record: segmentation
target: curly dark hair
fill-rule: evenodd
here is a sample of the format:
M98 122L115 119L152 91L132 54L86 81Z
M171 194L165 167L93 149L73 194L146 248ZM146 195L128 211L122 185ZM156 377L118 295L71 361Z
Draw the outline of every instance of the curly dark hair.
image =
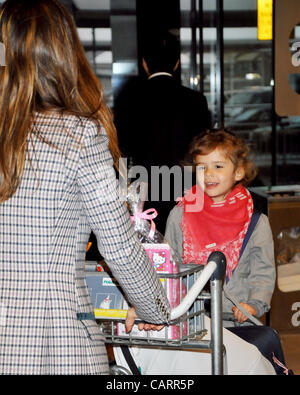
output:
M239 183L245 186L249 184L257 175L257 167L251 160L249 157L250 153L250 149L242 139L231 132L224 129L211 129L203 132L193 138L183 164L188 166L192 166L195 171L195 160L198 155L208 155L217 148L222 149L227 157L230 159L236 169L242 167L245 172L245 176Z

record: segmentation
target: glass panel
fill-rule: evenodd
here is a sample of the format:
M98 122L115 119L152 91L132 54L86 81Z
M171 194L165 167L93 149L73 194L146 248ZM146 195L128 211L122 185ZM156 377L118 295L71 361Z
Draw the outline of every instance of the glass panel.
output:
M78 34L85 49L86 55L91 66L100 80L104 91L104 96L108 106L112 107L113 102L112 81L112 37L111 28L78 28Z
M271 115L273 90L272 71L272 42L258 40L256 21L257 4L256 0L224 0L224 75L225 127L231 130L245 139L252 149L255 161L259 168L259 177L256 181L256 185L270 185L272 160L271 149ZM216 30L215 23L216 1L203 0L203 12L204 26L203 31L204 93L207 98L213 121L217 119L216 114ZM197 89L201 77L198 72L194 77L191 72L192 68L192 49L191 6L193 2L189 0L181 0L182 27L180 33L182 49L181 57L182 75L182 81L184 85ZM279 142L278 163L278 175L284 174L284 165L296 158L283 149L288 150L292 138L283 132L282 120L278 119L277 129ZM247 11L250 17L245 18L250 26L243 26L243 22L237 21L237 15L244 16ZM296 175L294 170L289 180L285 177L284 182L300 179L300 174ZM293 151L297 150L294 156L299 156L298 145L292 142L291 146ZM197 46L196 64L199 71L199 47ZM294 135L297 124L296 119L291 125ZM296 27L294 36L297 37L300 31ZM196 33L197 44L199 39L199 32L197 28ZM199 4L196 0L196 9ZM283 129L286 130L286 121ZM285 144L284 139L289 140ZM252 25L248 22L252 20Z
M257 38L257 26L249 27L228 27L224 29L224 63L225 127L239 135L251 146L255 162L259 168L259 175L256 184L271 185L271 120L272 98L272 79L271 75L272 67L272 46L271 41L259 41ZM256 12L256 1L247 0L243 2L243 10L247 9ZM241 7L233 7L233 2L228 0L224 0L224 10L237 11L241 11Z
M290 117L285 117L280 119L277 125L278 141L278 178L279 184L294 184L299 183L300 179L299 169L300 161L300 116L292 116Z
M203 1L203 9L205 18L208 22L203 29L203 76L200 75L200 65L199 44L200 32L197 27L195 32L196 42L196 71L194 77L192 73L192 64L193 60L192 56L192 33L190 13L191 9L191 0L180 0L181 14L181 22L182 26L180 30L181 52L181 76L182 84L193 89L200 90L200 79L203 78L203 90L208 102L208 106L212 116L212 122L214 125L216 118L216 28L214 27L213 12L216 11L216 0L209 0ZM196 8L198 11L198 1L196 1Z
M299 116L294 116L284 117L279 120L278 125L278 177L279 183L286 184L300 183L299 164L300 166L300 113ZM295 57L299 63L300 35L300 26L295 26L290 36L290 40L289 44L291 52ZM300 94L300 78L299 74L289 74L289 82L293 90L299 94Z

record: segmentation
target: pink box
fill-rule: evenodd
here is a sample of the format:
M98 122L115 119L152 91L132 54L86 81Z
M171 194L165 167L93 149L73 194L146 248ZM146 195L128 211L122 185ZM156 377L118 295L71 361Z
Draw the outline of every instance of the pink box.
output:
M171 260L171 255L170 246L167 244L151 244L145 243L143 245L155 269L158 274L173 274L177 273L177 264ZM162 283L166 292L171 308L173 308L180 303L180 279L161 278ZM172 325L159 332L155 331L151 331L151 338L165 338L167 333L167 339L178 339L180 335L180 329L179 325ZM132 333L133 335L143 337L147 336L147 332L138 330L135 324ZM118 335L126 336L125 328L123 324L118 324ZM186 321L183 328L183 335L186 335ZM184 287L182 283L182 298L185 293Z
M168 244L149 244L145 243L143 245L155 269L158 273L173 273L173 264L171 264L170 253L170 248Z

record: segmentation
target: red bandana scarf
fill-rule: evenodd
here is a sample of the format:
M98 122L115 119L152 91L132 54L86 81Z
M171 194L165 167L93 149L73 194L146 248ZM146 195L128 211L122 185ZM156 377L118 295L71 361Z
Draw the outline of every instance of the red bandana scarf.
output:
M209 256L213 251L217 250L221 251L225 254L227 261L226 278L230 279L234 270L237 265L242 244L250 223L253 212L253 202L250 194L248 190L242 186L238 185L229 193L224 201L215 203L207 194L199 193L200 188L194 185L181 200L179 204L184 206L181 224L183 235L183 263L187 263L206 264ZM196 202L191 199L197 193L198 198L201 195L203 208L197 212L191 212L187 206Z

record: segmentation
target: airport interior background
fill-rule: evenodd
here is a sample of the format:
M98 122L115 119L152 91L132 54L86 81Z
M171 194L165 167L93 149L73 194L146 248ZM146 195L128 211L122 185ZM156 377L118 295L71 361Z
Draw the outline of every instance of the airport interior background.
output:
M91 65L101 81L107 103L113 112L114 101L118 91L127 80L143 73L140 55L141 37L145 34L160 28L166 29L179 37L181 46L181 60L180 69L176 76L186 86L203 92L207 99L214 126L228 128L244 138L251 147L260 172L257 187L258 202L262 204L270 218L275 241L276 266L280 266L283 237L290 237L292 241L291 231L298 231L298 257L299 261L300 241L300 115L279 116L274 109L276 82L274 78L274 40L272 36L272 14L269 20L265 13L262 27L258 26L258 4L264 2L266 7L272 8L272 0L156 0L61 0L73 14L81 40ZM287 365L300 375L300 269L292 278L298 278L298 288L285 288L277 283L270 315L266 319L281 334ZM299 26L295 25L291 30L289 45L293 54L293 44L300 40L300 17ZM290 82L293 90L300 94L300 74L296 75ZM268 35L262 39L258 37L259 28ZM268 194L271 186L275 187L274 194Z
M276 138L272 133L273 67L272 40L259 40L257 24L257 0L200 0L73 0L64 0L75 17L79 34L91 64L102 82L106 99L112 109L118 90L128 78L143 73L139 56L142 35L162 27L172 32L180 38L181 46L181 72L179 76L183 84L196 90L202 90L207 98L214 125L219 127L223 124L246 139L253 149L255 159L260 171L260 180L263 185L275 185L298 184L300 177L298 169L300 159L300 116L276 117ZM300 27L296 26L290 42L300 40Z
M252 148L255 162L259 169L259 176L252 190L255 204L269 216L275 243L275 255L277 270L277 280L270 312L264 319L266 324L270 325L280 333L288 366L300 375L300 264L299 260L300 238L300 114L279 116L275 110L275 94L276 90L274 25L272 17L272 0L80 0L62 0L73 14L78 28L78 32L91 65L102 82L107 103L113 111L114 101L123 85L132 78L145 75L142 67L141 50L144 35L154 33L159 29L169 31L179 37L181 48L180 57L181 61L179 70L176 75L183 85L203 92L207 99L213 126L225 127L243 137ZM290 27L290 35L287 40L288 55L293 56L298 48L297 43L300 39L300 25ZM300 93L300 71L288 79L293 92ZM293 0L279 0L282 6L288 8ZM286 24L282 14L281 23ZM284 92L285 98L290 93Z

